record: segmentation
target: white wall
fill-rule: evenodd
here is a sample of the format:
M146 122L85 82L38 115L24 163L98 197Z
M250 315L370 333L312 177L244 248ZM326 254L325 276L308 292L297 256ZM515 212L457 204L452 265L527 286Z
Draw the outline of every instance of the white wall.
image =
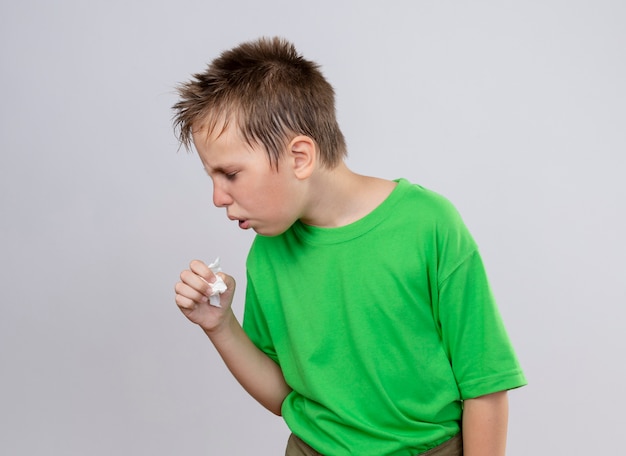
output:
M615 454L623 427L624 329L626 233L624 180L626 143L626 4L619 1L353 1L132 1L26 0L0 4L0 118L0 453L10 455L283 454L286 426L247 397L228 373L203 335L180 314L173 302L173 286L181 269L195 256L210 261L220 254L225 269L245 283L244 259L253 234L240 231L211 205L211 187L195 156L178 150L170 122L175 86L225 49L261 35L282 35L292 40L306 57L318 61L338 93L339 116L349 143L351 166L357 171L392 178L403 176L445 194L458 206L481 246L507 326L531 384L511 394L509 454Z

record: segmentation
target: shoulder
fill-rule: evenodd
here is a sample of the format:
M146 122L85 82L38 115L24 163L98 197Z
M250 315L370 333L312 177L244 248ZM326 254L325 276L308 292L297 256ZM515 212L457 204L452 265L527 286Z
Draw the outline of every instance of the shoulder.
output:
M463 223L461 217L457 209L449 199L441 194L422 186L418 184L412 183L405 179L397 179L398 184L397 191L400 196L400 204L404 206L408 206L414 209L407 214L418 217L423 221L428 220L435 222Z
M421 233L432 241L439 253L448 253L454 256L464 256L476 249L476 244L461 215L452 202L446 197L436 192L419 185L400 179L398 189L403 193L397 213L401 215L401 222Z

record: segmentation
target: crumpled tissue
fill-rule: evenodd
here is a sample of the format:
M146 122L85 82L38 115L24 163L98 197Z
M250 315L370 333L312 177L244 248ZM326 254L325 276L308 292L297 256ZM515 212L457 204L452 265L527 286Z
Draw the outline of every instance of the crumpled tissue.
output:
M220 264L220 258L218 257L214 262L208 265L208 266L215 275L216 277L216 281L212 283L208 283L211 289L211 293L209 297L209 304L216 307L221 307L220 300L220 295L227 290L227 286L221 277L216 273L222 272Z

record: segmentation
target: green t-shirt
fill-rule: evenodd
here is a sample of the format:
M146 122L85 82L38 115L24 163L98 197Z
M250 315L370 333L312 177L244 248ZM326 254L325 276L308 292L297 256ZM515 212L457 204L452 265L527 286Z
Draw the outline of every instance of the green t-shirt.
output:
M401 179L389 197L369 215L345 227L329 228L311 227L298 222L283 234L273 237L257 236L247 259L248 281L243 328L255 344L279 364L292 391L282 405L282 415L292 431L320 453L330 455L414 456L448 440L460 430L462 400L521 386L526 383L497 310L476 245L454 207L442 196Z

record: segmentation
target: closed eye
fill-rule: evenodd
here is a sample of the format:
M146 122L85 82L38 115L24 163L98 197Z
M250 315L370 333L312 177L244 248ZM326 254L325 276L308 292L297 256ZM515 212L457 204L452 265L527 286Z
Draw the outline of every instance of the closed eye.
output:
M236 171L230 170L220 167L213 168L212 172L208 169L205 167L205 171L209 177L213 178L215 175L219 175L224 176L227 180L231 181L234 180L239 172L239 170Z

